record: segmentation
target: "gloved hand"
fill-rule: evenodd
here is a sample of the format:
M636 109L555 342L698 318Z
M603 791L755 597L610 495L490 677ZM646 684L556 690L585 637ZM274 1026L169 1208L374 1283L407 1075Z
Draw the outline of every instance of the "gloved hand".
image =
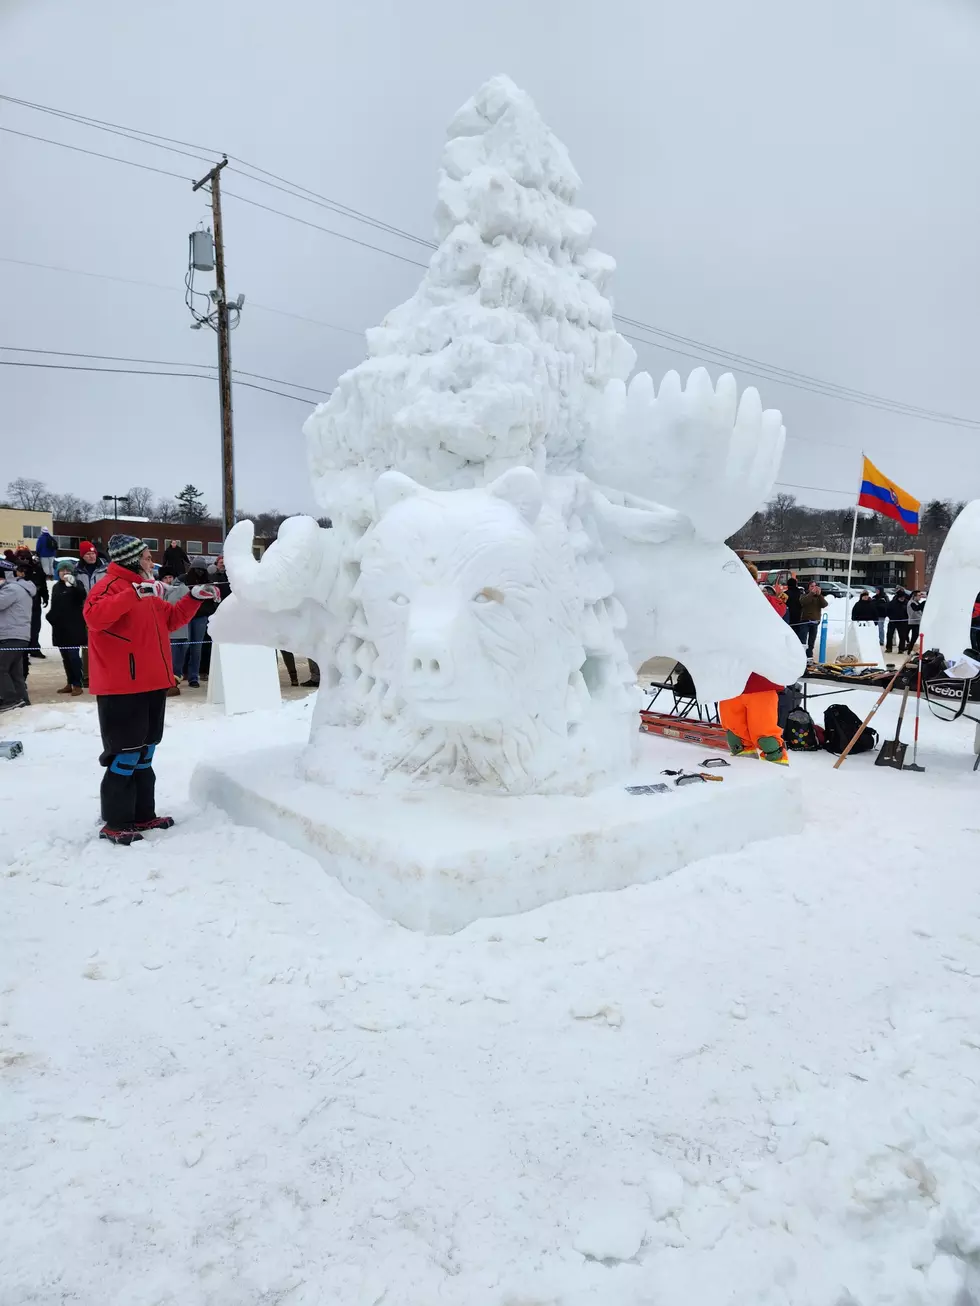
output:
M168 587L162 582L158 580L146 580L141 582L134 582L133 587L139 598L153 597L164 598Z
M201 601L212 601L216 604L221 601L220 594L216 586L209 583L193 586L191 591L191 596Z

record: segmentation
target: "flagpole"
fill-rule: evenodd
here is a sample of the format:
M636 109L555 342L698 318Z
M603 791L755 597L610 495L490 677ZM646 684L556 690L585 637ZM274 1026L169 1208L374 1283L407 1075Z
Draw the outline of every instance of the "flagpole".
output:
M848 562L847 582L846 586L847 592L844 622L844 633L843 649L844 653L851 653L851 640L852 622L850 617L851 605L851 587L858 515L858 501L861 491L860 486L863 481L864 456L862 452L862 480L859 484L858 495L855 502Z
M856 530L858 518L858 505L856 502L854 511L848 566L847 583L847 588L850 592L852 578L853 560L855 550Z

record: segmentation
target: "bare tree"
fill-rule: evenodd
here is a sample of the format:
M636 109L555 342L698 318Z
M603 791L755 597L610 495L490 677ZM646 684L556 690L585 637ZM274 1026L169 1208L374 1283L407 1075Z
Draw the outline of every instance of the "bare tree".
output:
M136 516L154 517L154 493L148 486L132 486L127 493L127 497L131 513Z
M70 493L52 493L49 497L49 507L54 519L63 522L87 522L95 517L96 511L92 503Z
M28 511L40 511L49 508L50 494L45 484L39 480L20 477L8 483L7 494L13 506Z
M166 524L182 522L182 511L173 499L162 498L156 501L154 512L154 520Z

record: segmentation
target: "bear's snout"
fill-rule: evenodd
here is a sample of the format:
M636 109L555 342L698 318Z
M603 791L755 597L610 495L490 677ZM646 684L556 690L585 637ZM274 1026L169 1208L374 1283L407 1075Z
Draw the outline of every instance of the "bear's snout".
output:
M453 656L448 642L438 630L411 632L406 644L405 669L407 685L422 697L429 695L437 696L451 686L455 672Z

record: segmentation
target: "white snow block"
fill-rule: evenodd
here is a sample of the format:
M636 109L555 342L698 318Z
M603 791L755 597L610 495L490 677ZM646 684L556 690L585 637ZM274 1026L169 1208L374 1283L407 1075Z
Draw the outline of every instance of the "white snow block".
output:
M676 788L661 772L665 767L694 769L707 751L651 737L643 738L643 763L628 784L669 783L668 792L631 796L624 783L584 797L535 795L505 798L450 789L343 792L302 778L299 748L279 748L197 766L192 790L226 811L235 821L261 830L316 858L331 875L383 916L426 933L451 933L482 917L519 913L574 894L618 889L656 880L700 858L740 850L753 841L801 832L804 822L800 780L791 769L745 759L713 773L724 775L723 783L705 782ZM338 729L340 747L347 737Z
M281 694L275 650L271 648L230 644L219 644L215 642L212 647L212 657L208 685L208 703L222 708L227 715L281 707Z
M859 662L880 666L884 665L879 640L877 623L848 620L846 628L842 652L856 656Z

